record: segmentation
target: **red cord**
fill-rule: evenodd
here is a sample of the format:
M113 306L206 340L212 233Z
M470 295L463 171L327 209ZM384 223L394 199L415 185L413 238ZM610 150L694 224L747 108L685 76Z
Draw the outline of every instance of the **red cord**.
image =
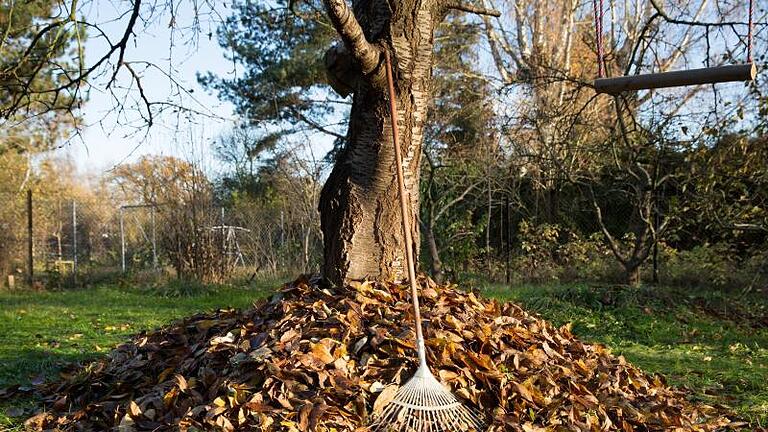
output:
M752 62L753 60L752 56L753 34L753 21L754 9L753 0L749 0L749 6L748 29L747 52L747 62Z
M605 74L604 65L604 56L602 38L603 40L603 30L602 26L603 18L603 0L593 0L593 5L595 20L595 27L598 63L598 77L603 78Z

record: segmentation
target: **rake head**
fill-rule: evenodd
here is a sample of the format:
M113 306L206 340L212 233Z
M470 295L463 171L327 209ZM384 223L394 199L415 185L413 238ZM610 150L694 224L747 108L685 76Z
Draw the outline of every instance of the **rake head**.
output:
M437 380L426 365L422 364L412 378L403 386L399 389L394 399L386 406L381 414L370 427L370 431L375 432L469 432L474 431L479 432L484 430L484 422L478 412L465 406Z

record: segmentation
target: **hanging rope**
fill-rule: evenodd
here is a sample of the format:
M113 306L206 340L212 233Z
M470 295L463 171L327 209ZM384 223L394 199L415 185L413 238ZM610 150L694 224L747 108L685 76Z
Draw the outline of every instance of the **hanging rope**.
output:
M680 71L640 74L629 76L629 68L625 72L625 76L606 79L607 67L605 60L605 51L603 38L604 0L593 0L596 51L598 64L598 79L594 81L594 88L599 93L617 94L625 91L696 85L738 81L753 81L756 75L753 55L754 47L754 16L755 0L748 0L748 28L746 46L746 64L736 64L715 68L709 67L710 53L710 45L709 34L710 26L716 26L720 24L707 22L695 22L672 18L664 12L660 5L653 3L656 12L646 24L642 35L654 19L661 17L668 23L674 24L705 27L706 35L707 61L707 68L695 69L688 71ZM640 44L636 44L632 53L633 60ZM740 46L744 41L736 31ZM733 23L723 23L719 25L733 26Z
M604 61L603 40L603 29L602 25L603 21L603 11L604 9L603 0L593 0L593 4L595 23L596 42L598 63L598 77L603 78L605 74Z
M747 62L751 63L753 60L752 56L753 40L753 23L754 7L753 0L749 0L748 32L747 47Z

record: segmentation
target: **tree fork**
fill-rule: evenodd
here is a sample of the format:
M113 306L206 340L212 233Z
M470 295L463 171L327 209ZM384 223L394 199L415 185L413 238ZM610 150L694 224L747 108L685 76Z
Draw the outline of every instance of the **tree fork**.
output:
M419 251L419 234L416 213L419 208L419 186L421 147L431 90L434 30L450 9L493 15L499 12L442 0L396 0L372 4L355 0L351 9L345 0L323 0L326 10L344 46L331 48L326 55L326 65L333 88L343 95L352 91L353 97L345 148L341 152L321 193L319 208L324 239L324 275L334 283L341 284L348 280L367 278L398 279L404 276L406 268L404 252L405 246L394 171L395 158L391 143L392 127L398 127L406 187L410 209L409 217L414 251ZM387 50L392 58L398 112L396 125L391 125L382 51Z

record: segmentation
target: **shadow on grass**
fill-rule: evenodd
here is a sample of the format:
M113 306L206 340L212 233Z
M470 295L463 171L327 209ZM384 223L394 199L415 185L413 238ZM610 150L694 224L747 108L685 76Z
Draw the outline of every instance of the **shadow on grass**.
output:
M21 348L13 353L13 356L6 355L0 356L0 382L4 382L6 386L17 385L28 386L56 378L59 370L70 365L80 365L88 363L106 354L106 352L90 351L84 351L80 353L63 353L40 348Z
M9 397L0 398L0 430L5 432L20 430L24 430L23 423L26 419L43 409L42 402L34 391L34 385L57 380L60 371L64 369L81 367L106 354L95 351L85 351L81 353L61 353L42 348L20 348L12 358L6 355L0 357L0 380L6 383L6 390L13 390Z

